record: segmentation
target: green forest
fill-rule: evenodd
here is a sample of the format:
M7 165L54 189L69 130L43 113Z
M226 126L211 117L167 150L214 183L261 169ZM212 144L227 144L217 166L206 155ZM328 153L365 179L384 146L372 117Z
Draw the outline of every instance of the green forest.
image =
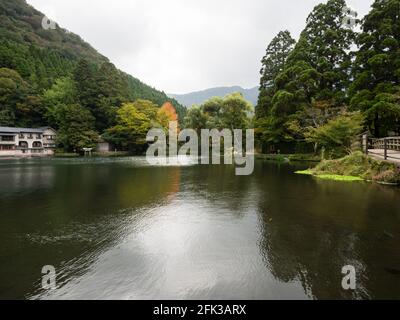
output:
M178 102L135 78L119 70L104 57L78 36L58 26L54 29L45 30L42 26L43 14L39 12L22 0L0 0L0 126L36 127L50 126L58 131L58 146L65 151L81 150L81 148L94 146L102 133L112 139L109 131L118 124L118 110L125 104L138 100L146 100L145 105L153 104L158 107L168 101L173 104L182 121L186 110ZM138 112L138 116L143 117L143 113Z
M344 0L330 0L325 3L317 5L307 18L306 25L297 42L292 37L289 31L282 31L271 41L262 60L260 91L255 120L256 134L266 153L279 150L283 152L294 151L299 152L316 151L323 148L334 154L342 154L350 149L355 137L362 132L367 131L374 137L383 137L400 134L400 0L376 0L373 4L371 10L362 20L354 19L348 11Z
M360 133L367 132L376 138L400 134L400 0L376 0L368 14L361 20L355 18L355 14L348 8L344 0L330 0L316 6L307 18L305 27L297 42L287 30L279 32L268 45L262 61L259 98L252 121L244 120L246 113L242 113L238 124L241 129L244 123L255 128L259 148L264 153L318 153L322 150L326 151L325 156L336 158L348 154L359 139ZM196 128L220 127L225 123L223 99L214 98L199 106L195 106L188 111L186 125Z
M344 0L329 0L316 6L307 18L304 29L297 42L287 30L279 32L269 44L262 62L259 99L255 109L239 94L213 98L200 105L187 110L175 100L119 70L82 39L57 25L56 30L44 30L41 25L43 15L21 0L0 0L0 125L29 127L50 126L58 131L58 146L65 151L79 150L83 147L94 146L100 135L120 148L135 151L142 150L146 127L163 126L164 118L156 110L169 101L175 107L180 126L199 130L203 128L255 128L258 145L263 153L319 153L323 149L331 158L346 155L361 133L368 132L376 138L400 134L400 0L376 0L370 11L362 20L354 19ZM132 118L130 122L125 119L128 113Z

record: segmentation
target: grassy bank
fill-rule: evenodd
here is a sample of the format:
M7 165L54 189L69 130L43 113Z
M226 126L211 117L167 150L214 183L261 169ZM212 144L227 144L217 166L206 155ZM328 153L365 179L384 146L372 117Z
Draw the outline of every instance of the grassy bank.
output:
M395 184L400 184L400 169L394 164L373 159L360 152L356 152L341 159L333 160L322 160L315 168L303 171L298 171L297 174L306 174L325 179L345 181L361 181L359 180L375 181L380 183Z
M317 155L313 154L257 154L257 158L265 160L277 161L284 162L290 161L293 162L302 161L319 162L321 159L321 157Z
M128 152L123 151L119 151L115 152L114 151L110 152L93 152L91 156L94 157L119 157L130 156L133 155ZM85 155L76 153L59 152L54 153L54 157L59 158L71 158L82 157Z
M54 157L59 158L72 158L79 157L79 154L75 153L58 152L57 151L54 155Z
M114 151L110 152L95 152L94 151L93 156L98 157L120 157L131 156L133 155L128 152L124 151Z

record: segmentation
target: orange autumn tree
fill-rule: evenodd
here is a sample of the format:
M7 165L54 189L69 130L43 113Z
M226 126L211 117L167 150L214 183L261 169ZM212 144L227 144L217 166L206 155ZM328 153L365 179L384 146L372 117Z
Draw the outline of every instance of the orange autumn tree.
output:
M174 121L178 122L178 115L175 108L171 102L165 102L161 107L158 112L159 121L164 128L168 129L169 123L169 122Z

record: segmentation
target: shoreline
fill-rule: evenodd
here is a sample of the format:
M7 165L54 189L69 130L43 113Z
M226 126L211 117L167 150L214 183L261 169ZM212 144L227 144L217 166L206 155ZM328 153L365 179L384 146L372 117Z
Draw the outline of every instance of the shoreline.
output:
M329 160L322 160L316 167L294 172L297 174L308 175L327 180L353 182L357 181L374 182L384 185L396 186L400 185L400 169L395 164L374 159L363 154L362 152L358 151L339 159Z

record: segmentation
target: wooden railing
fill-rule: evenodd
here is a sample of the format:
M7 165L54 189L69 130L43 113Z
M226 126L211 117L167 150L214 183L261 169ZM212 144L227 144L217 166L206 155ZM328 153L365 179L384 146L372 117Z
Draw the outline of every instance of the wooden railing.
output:
M388 138L376 139L371 139L371 146L372 144L373 149L383 149L400 151L400 137L386 137Z
M365 153L369 153L375 155L382 156L386 160L391 159L400 160L400 137L389 137L377 139L375 138L368 139L368 136L364 135L362 141L363 139L363 148ZM399 151L398 153L388 152L389 151ZM378 150L376 152L370 150Z

